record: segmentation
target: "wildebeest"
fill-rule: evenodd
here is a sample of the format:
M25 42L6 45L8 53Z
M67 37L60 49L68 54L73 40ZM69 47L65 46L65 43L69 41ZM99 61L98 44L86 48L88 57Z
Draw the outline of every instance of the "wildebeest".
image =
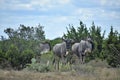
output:
M40 54L46 53L51 50L51 48L50 43L46 42L42 43L40 43L39 47L40 45Z
M57 44L53 47L54 60L53 61L54 64L55 64L56 69L59 69L59 60L62 59L62 63L65 63L65 60L64 59L65 59L65 57L68 53L71 48L71 43L72 43L72 40L71 39L63 39L63 42ZM58 63L58 65L57 64ZM57 67L58 66L58 67Z
M38 54L36 56L37 62L40 62L40 58L42 54L49 52L51 50L51 46L49 42L43 42L39 43L39 46L37 48L38 52L37 50Z
M84 40L82 40L78 43L74 43L72 46L72 53L77 55L81 62L82 63L84 63L85 59L86 52L87 53L91 53L93 49L93 42L91 38L89 37L88 37Z

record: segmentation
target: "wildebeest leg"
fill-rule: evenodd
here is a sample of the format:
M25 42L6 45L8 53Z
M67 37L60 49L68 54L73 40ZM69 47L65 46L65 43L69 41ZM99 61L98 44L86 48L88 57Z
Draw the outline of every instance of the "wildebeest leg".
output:
M82 64L86 63L85 62L85 57L86 56L82 55Z
M58 59L54 58L52 63L55 68L56 71L57 69L57 60Z
M85 59L86 51L82 54L82 58L83 64L85 63Z
M57 59L55 59L55 65L54 63L55 69L55 70L59 70L59 60Z
M82 65L83 63L83 56L81 54L80 59Z
M80 53L79 58L81 64L83 64L83 58L82 53Z
M55 70L59 70L59 57L58 56L54 56L53 63L53 64L55 68Z
M54 57L52 64L54 65L55 63L55 59Z
M63 64L65 64L65 60L63 55L61 55L62 63Z
M52 64L56 69L56 56L54 54Z
M55 68L56 71L57 69L57 59L55 57L53 60L53 64Z

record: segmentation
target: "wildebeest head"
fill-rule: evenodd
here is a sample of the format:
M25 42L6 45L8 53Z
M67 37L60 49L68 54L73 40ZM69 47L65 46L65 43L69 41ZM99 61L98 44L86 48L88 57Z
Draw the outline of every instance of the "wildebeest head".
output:
M92 52L94 47L93 41L91 37L87 37L85 40L81 40L80 43L80 47L79 48L81 52L82 50L82 55L87 55L87 54Z
M66 48L67 50L71 50L72 43L75 42L71 39L63 39L62 37L62 39L66 44Z
M95 49L94 48L94 41L93 40L90 36L86 38L86 42L87 40L90 44L91 42L92 48L91 50ZM88 50L86 50L89 52L92 52Z
M89 48L85 49L84 53L91 53L93 51Z

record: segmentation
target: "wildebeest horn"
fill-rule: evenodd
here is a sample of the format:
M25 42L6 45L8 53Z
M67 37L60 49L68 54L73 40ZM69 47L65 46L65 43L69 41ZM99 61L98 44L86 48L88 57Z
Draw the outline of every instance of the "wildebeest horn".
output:
M65 39L63 36L62 39L63 41L67 41L66 40L68 39Z

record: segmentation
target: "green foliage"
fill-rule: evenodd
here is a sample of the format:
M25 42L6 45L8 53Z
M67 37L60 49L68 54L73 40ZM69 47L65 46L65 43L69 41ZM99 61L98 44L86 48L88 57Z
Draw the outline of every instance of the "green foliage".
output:
M7 60L14 69L19 69L24 67L26 63L30 63L31 58L33 58L34 57L34 53L31 50L24 50L22 53L19 53L19 50L18 49L17 46L14 45L14 44L11 44L8 50L8 51L6 51L6 53L4 55L1 55L4 56L4 59L2 58L5 61ZM5 60L4 59L5 59Z
M44 34L45 32L43 30L43 25L42 27L39 23L38 27L35 28L35 33L36 31L35 36L36 38L34 39L41 40L45 40L45 35Z
M21 54L19 58L20 63L19 61L20 64L21 62L22 67L25 67L26 63L27 64L32 62L30 61L35 55L32 50L27 50L29 49L25 50L21 53Z
M45 32L43 30L43 26L40 25L40 24L36 27L32 27L23 25L21 24L19 28L17 30L11 29L13 28L8 28L3 31L8 35L8 36L11 40L15 40L17 38L27 40L40 40L38 41L42 40L45 40L45 35L44 34Z
M94 48L93 53L94 57L100 57L100 52L101 54L103 43L102 45L105 33L105 30L103 34L101 34L101 27L96 27L93 21L91 28L90 29L90 34L92 37L94 41Z
M5 56L1 49L0 50L0 59L5 58Z
M50 40L51 47L52 47L56 44L62 42L62 39L58 37L58 38L53 39L55 40Z
M69 25L69 30L67 27L67 33L69 33L65 35L64 33L64 37L66 38L70 38L76 40L78 39L78 36L75 36L78 34L76 30L73 26Z
M19 59L18 61L19 54L18 53L18 49L15 45L11 44L9 49L6 53L6 59L11 63L12 67L15 67L19 65Z
M40 23L37 27L33 27L22 25L21 24L19 28L15 30L11 28L8 28L3 31L8 35L9 38L8 39L4 39L2 36L2 41L0 41L0 58L2 61L2 63L7 61L12 67L14 69L21 69L25 67L25 65L31 62L31 57L32 59L35 55L39 54L40 50L39 52L39 43L43 40L45 40L45 34L44 36L43 26L41 26Z
M120 41L119 36L120 36L118 32L113 30L113 27L111 26L110 32L108 36L108 39L105 40L103 46L104 44L102 54L103 58L107 60L108 64L112 66L113 67L119 67L120 65L120 57L119 59L120 55Z
M69 28L67 28L67 34L63 34L65 35L63 37L67 38L74 39L74 41L78 42L82 39L85 39L89 34L85 24L84 25L82 21L80 21L80 25L76 30L73 25L69 25Z

